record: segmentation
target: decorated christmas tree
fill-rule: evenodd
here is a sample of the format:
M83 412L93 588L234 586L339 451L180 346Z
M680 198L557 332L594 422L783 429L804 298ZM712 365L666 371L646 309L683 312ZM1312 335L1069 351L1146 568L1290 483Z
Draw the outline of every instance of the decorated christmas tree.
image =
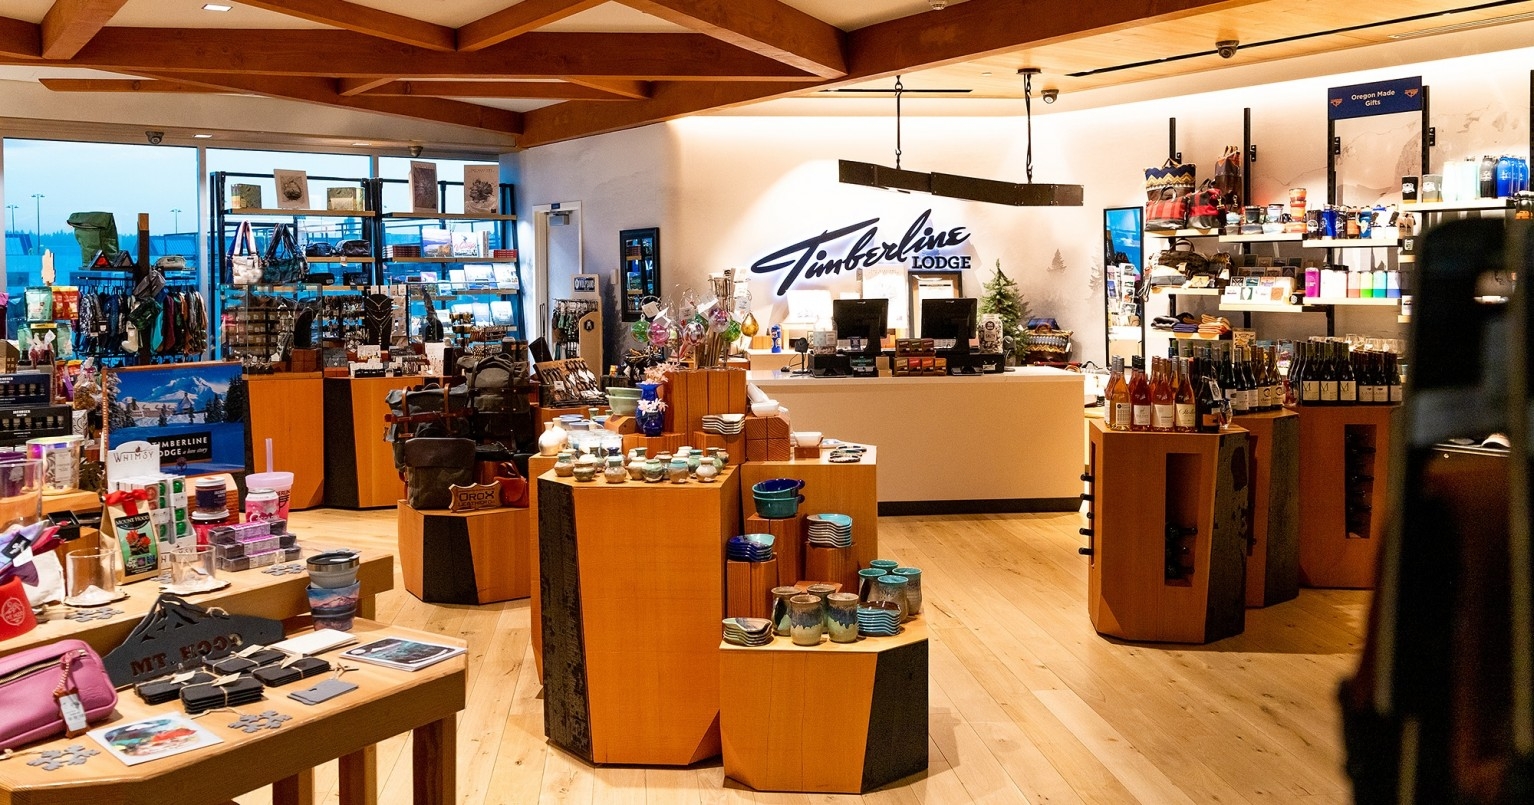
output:
M1029 305L1024 298L1016 281L1004 274L997 260L994 275L984 286L985 293L981 299L979 308L981 313L1001 315L1004 337L1010 340L1012 354L1021 355L1024 326L1031 313Z

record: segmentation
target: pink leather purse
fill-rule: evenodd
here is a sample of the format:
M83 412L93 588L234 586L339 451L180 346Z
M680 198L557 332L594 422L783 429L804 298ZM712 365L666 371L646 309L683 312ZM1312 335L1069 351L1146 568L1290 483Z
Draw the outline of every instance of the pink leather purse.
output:
M0 749L13 749L29 743L62 734L80 734L87 724L102 720L112 713L117 701L117 695L98 654L87 644L78 640L62 640L48 645L0 657L0 722ZM70 714L73 723L66 722L66 713Z

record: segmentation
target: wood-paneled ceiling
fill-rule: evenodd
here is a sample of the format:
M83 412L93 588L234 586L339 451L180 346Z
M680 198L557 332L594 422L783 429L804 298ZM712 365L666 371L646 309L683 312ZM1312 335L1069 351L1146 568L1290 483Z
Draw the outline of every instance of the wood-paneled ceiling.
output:
M229 11L205 11L205 0L6 0L0 7L0 71L30 68L48 90L81 93L231 93L266 96L483 129L505 136L508 146L530 147L773 98L820 94L825 89L889 87L889 77L903 73L908 89L969 89L968 97L1020 97L1019 67L1040 67L1045 74L1035 87L1074 91L1361 46L1444 26L1502 23L1534 11L1534 0L957 0L936 11L924 0L273 0L220 0ZM1213 54L1215 41L1230 39L1244 43L1232 60Z

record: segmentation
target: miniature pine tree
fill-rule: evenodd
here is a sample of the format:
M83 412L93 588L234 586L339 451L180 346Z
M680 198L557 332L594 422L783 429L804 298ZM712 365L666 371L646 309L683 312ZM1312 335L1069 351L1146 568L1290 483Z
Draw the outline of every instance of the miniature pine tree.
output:
M1011 340L1014 352L1020 352L1022 343L1021 337L1027 320L1031 314L1029 305L1016 282L1003 273L998 259L995 269L995 274L984 286L985 292L980 302L980 312L1001 316L1004 336Z

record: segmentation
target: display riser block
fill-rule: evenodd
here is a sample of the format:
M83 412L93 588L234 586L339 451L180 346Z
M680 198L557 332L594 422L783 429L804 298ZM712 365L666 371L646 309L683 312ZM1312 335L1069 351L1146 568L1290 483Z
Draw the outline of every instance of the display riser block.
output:
M1245 521L1250 482L1248 432L1237 427L1215 434L1112 432L1099 420L1091 421L1092 457L1088 472L1094 483L1093 553L1089 556L1088 605L1091 622L1099 633L1129 640L1159 642L1206 643L1243 632L1245 615L1247 537ZM1183 541L1179 562L1191 561L1191 570L1167 580L1168 549L1166 535L1168 525L1197 528L1196 535Z
M928 644L926 624L919 618L905 624L902 633L894 637L861 639L851 644L822 643L813 647L795 647L789 637L776 637L771 645L754 648L721 645L721 688L728 691L751 690L753 695L726 696L721 706L721 734L725 775L759 791L856 794L876 789L928 769Z
M693 445L705 449L710 447L723 449L728 455L727 464L735 465L747 461L747 446L744 434L722 435L698 431L693 434Z
M764 562L727 561L726 590L727 597L725 617L771 618L772 588L780 585L777 558Z
M1299 455L1299 581L1307 587L1371 589L1375 586L1380 545L1387 521L1391 434L1400 406L1353 405L1332 407L1301 406L1296 409L1300 420ZM1366 514L1350 525L1348 511L1350 498L1369 507ZM1373 476L1363 488L1352 482L1350 476ZM1349 446L1350 437L1361 444ZM1362 447L1374 452L1359 452ZM1350 462L1357 472L1349 471Z
M744 413L746 408L746 372L738 369L694 369L671 372L664 386L667 404L666 419L668 429L689 433L700 430L703 416L713 414Z
M586 407L575 406L569 407L548 407L538 406L538 427L541 434L543 424L566 415L579 415L583 417L589 413Z
M802 578L804 555L804 547L805 515L801 513L791 518L770 519L753 514L745 518L744 533L762 533L774 535L774 549L780 577L785 585Z
M1246 566L1246 603L1248 607L1264 607L1290 600L1298 596L1299 580L1299 416L1290 411L1237 416L1233 422L1248 431L1251 461L1250 523L1252 532Z
M398 504L398 530L399 560L407 591L426 603L477 605L530 597L532 552L528 509L501 508L460 514L442 510L418 511L401 500Z
M755 511L755 504L751 486L762 481L777 478L791 478L806 482L801 492L805 499L798 510L806 515L833 513L846 514L852 518L853 548L859 567L867 567L872 560L879 558L877 450L870 450L860 463L835 464L828 461L829 451L823 451L818 458L810 460L789 460L766 462L749 462L741 466L742 503L744 511Z
M617 415L613 415L608 418L604 424L604 428L608 431L624 435L636 434L638 431L637 419L631 416Z
M843 590L857 590L858 574L859 567L853 548L825 547L807 544L804 546L805 558L802 578L810 581L840 583Z
M623 449L625 454L637 448L645 448L647 457L653 458L662 453L675 453L678 448L686 444L684 434L667 432L655 437L648 437L638 433L623 435Z

